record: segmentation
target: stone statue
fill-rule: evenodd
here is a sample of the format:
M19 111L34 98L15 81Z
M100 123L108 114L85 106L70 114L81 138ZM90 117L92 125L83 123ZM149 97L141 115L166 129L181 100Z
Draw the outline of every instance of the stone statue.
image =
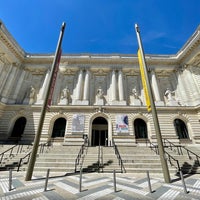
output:
M130 105L141 105L142 104L141 99L140 99L137 91L136 88L133 88L130 96Z
M175 91L171 91L169 88L167 88L164 94L164 95L166 99L166 105L175 106L180 105L176 99L175 96Z
M70 100L70 91L68 87L64 88L61 92L60 103L58 104L69 104Z
M104 91L103 93L103 91L100 87L97 91L96 98L98 100L103 98Z
M34 87L32 86L30 87L29 100L29 104L31 105L35 103L36 99L36 91Z
M171 100L175 100L175 98L173 97L175 94L175 92L170 90L168 87L167 90L166 89L164 96L165 94L165 96L168 101Z
M135 99L139 99L139 98L136 88L133 88L132 91L132 95Z
M104 95L103 97L104 92L103 92L102 88L99 87L97 90L96 97L95 105L104 105Z

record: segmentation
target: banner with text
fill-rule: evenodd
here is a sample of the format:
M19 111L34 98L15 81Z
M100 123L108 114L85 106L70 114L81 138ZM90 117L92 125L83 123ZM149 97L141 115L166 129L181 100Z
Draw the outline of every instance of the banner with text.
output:
M116 118L116 132L119 133L128 133L128 116L126 115L117 115Z

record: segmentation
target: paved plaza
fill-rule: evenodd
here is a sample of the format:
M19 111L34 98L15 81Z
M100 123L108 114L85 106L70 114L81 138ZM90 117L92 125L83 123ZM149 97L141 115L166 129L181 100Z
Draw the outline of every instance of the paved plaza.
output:
M89 200L99 199L113 200L144 199L154 199L161 200L168 199L170 200L187 199L195 200L200 199L200 174L192 175L185 175L184 180L188 193L185 192L182 181L177 176L171 177L173 183L167 184L165 183L161 175L154 174L150 174L151 188L152 192L150 192L147 176L146 174L140 174L116 173L116 188L115 186L113 173L88 173L82 174L82 183L80 186L80 174L64 175L54 174L50 174L46 191L44 191L45 185L45 176L41 175L33 176L31 181L25 181L25 173L12 171L12 188L9 192L9 171L4 172L0 172L0 199L3 200L17 199L36 200L54 200L75 199L84 200L91 199Z

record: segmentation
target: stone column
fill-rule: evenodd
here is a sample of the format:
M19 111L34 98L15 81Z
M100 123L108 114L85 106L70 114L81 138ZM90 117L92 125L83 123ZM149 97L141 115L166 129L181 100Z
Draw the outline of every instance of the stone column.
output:
M4 65L1 72L1 76L0 79L1 77L0 88L0 94L4 93L3 92L4 86L5 86L7 81L8 81L9 76L12 70L12 65L10 65L4 64Z
M152 87L154 94L155 100L155 104L159 106L164 105L164 102L162 101L161 100L160 94L157 81L157 78L154 70L151 71L152 79Z
M46 90L49 78L50 71L48 70L45 76L45 78L41 88L37 97L37 101L36 104L42 104L43 102Z
M77 86L76 95L76 99L78 100L82 100L82 92L83 78L83 72L84 71L80 70L78 78Z
M175 77L177 80L177 84L176 82L177 88L176 95L174 101L166 103L168 104L166 105L169 105L176 106L180 104L183 105L183 103L187 101L187 96L185 91L185 87L183 83L182 76L182 71L177 71L175 75L175 73L172 75L177 77ZM178 93L178 97L177 95Z
M187 84L188 90L190 93L191 94L189 99L188 104L194 105L198 105L200 102L200 95L199 90L196 84L192 75L192 70L188 69L186 69L185 72L185 77ZM195 100L191 102L191 99Z
M119 100L118 104L122 105L126 105L126 101L124 99L124 91L123 78L123 74L121 70L118 72L118 84L119 96Z
M3 91L1 101L4 103L8 103L9 101L9 96L13 88L13 86L15 83L15 78L18 70L17 70L18 68L17 67L12 65L12 68L10 72L7 80L3 89Z
M113 95L111 95L112 97L112 101L116 101L116 73L114 69L112 72L111 83L112 89L111 93L112 92L111 94Z
M23 71L23 69L20 73L20 77L17 83L17 85L14 92L13 99L16 101L19 94L21 97L20 90L21 88L24 80L25 74L26 76L26 71Z
M119 101L123 101L124 99L124 95L123 80L123 75L121 69L118 74L118 82L119 96Z
M84 89L83 100L88 100L89 98L89 92L90 88L89 87L89 83L90 75L88 69L86 72L84 85Z

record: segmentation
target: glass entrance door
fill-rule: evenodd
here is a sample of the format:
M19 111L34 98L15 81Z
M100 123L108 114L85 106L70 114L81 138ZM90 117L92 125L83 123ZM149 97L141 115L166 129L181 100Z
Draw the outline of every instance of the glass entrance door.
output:
M108 146L108 132L107 130L103 130L93 129L92 132L92 146L100 146L98 145L103 146Z

